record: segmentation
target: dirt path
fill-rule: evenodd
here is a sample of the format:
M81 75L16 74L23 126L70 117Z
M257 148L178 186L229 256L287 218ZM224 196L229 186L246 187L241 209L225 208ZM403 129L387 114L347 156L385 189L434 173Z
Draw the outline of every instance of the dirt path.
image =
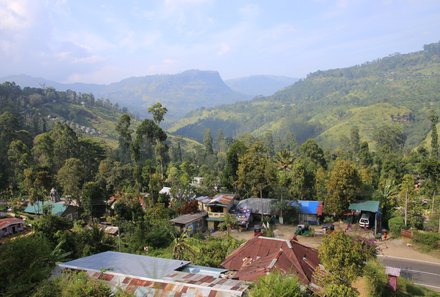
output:
M380 249L380 255L413 259L437 263L440 263L440 258L419 251L413 246L411 244L409 239L402 238L394 239L390 238L385 241L376 241ZM274 231L274 237L288 240L292 238L296 229L296 226L288 225L276 225ZM317 236L311 237L297 236L299 242L307 246L318 248L320 245L323 237L318 235ZM232 229L231 234L234 238L241 240L250 240L254 235L253 231L246 231L240 232ZM354 228L356 229L348 231L348 234L355 236L361 236L367 238L372 237L371 231ZM345 224L335 223L335 229L343 231L347 228ZM315 230L320 230L321 226L314 226Z

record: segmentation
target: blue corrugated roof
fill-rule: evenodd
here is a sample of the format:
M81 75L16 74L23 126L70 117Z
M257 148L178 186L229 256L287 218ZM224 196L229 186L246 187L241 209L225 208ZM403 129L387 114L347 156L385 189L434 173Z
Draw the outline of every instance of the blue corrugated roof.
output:
M303 200L299 200L297 201L293 201L289 204L294 207L298 207L301 214L312 214L316 215L317 213L318 207L320 203L323 203L320 201L313 201Z

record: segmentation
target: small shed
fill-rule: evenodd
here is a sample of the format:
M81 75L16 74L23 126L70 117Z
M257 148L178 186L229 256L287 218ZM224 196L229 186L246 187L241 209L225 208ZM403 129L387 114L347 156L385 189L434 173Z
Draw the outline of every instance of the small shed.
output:
M299 213L298 216L298 222L301 223L305 223L313 225L318 225L323 214L323 202L321 201L303 200L299 200L297 201L293 201L289 204L292 206L298 208Z
M20 232L24 231L24 224L23 220L16 218L2 218L4 219L0 219L0 238L10 235Z
M202 232L206 230L206 226L205 219L207 216L207 212L198 212L200 213L188 214L182 215L170 220L176 227L180 232L186 231L188 235L192 235L197 232Z
M367 201L363 201L352 203L349 205L349 209L351 212L352 219L352 223L357 223L362 215L363 213L368 214L371 219L374 220L374 229L375 235L379 229L380 231L381 229L381 222L380 201L368 200Z
M385 271L388 277L388 285L395 293L397 290L397 280L400 275L400 268L386 266Z

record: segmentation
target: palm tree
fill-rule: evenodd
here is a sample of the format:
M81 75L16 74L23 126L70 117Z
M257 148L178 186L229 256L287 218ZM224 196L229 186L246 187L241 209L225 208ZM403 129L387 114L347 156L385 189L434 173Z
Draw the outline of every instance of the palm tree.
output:
M193 261L197 252L196 248L190 245L189 241L189 237L186 231L185 231L181 233L179 237L175 237L175 238L173 242L173 258L175 259L184 260L188 255L191 261Z
M275 156L275 162L278 170L281 171L290 171L295 160L295 156L294 155L291 151L287 150L285 150L278 152Z

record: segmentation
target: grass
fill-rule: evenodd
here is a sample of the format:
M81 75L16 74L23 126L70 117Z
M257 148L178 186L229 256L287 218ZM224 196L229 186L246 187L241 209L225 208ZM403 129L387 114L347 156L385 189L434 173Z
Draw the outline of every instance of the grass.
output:
M398 288L397 292L393 292L389 289L385 290L383 296L408 297L428 296L431 297L440 297L440 293L412 283L412 282L404 278L400 277L398 279Z

